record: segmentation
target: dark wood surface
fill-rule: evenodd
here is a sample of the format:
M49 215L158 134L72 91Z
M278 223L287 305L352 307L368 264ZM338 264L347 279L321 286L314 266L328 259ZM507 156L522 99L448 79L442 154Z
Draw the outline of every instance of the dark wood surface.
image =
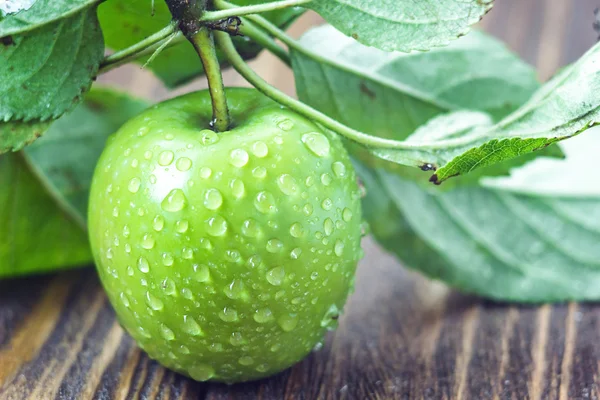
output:
M197 383L167 370L148 358L119 327L92 268L46 276L12 280L0 282L0 399L155 399L396 399L598 399L600 390L600 306L593 304L522 306L495 303L457 293L406 270L393 258L385 254L367 238L365 242L366 256L359 268L356 293L350 299L338 330L328 336L325 346L292 368L274 377L257 382L232 386ZM507 41L508 45L538 67L542 78L549 77L560 65L574 60L595 42L596 34L592 31L593 11L600 1L590 0L498 0L495 8L483 21L484 28ZM279 79L289 86L289 73L283 71Z

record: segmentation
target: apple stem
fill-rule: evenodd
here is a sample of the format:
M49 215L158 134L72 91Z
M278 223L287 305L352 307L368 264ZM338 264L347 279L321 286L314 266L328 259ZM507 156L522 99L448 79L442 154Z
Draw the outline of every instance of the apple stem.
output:
M226 131L229 127L230 123L229 113L220 65L218 60L214 43L213 34L208 28L202 27L193 37L188 39L194 46L201 59L208 82L210 94L212 99L213 117L211 125L218 132Z
M226 131L229 127L230 123L230 119L225 90L219 61L217 57L212 30L201 23L202 15L206 10L207 0L165 0L174 19L178 22L179 28L183 34L193 46L200 58L208 81L209 91L212 99L213 119L211 122L211 127L218 132Z

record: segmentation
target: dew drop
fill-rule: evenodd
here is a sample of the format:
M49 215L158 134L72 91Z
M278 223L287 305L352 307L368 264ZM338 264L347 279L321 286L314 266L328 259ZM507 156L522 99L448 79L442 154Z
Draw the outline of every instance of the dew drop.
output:
M326 198L322 201L321 206L323 209L328 211L329 210L332 208L333 204L332 200L328 198Z
M283 244L280 240L276 239L270 239L269 241L268 239L266 246L266 250L271 253L277 253L283 250Z
M213 368L207 365L203 364L197 364L189 368L188 372L191 378L197 381L206 381L212 378L216 374Z
M193 336L199 336L203 335L203 333L199 325L193 317L188 315L184 315L183 320L183 330L187 333Z
M119 211L118 207L115 206L113 209L112 215L114 216L112 217L118 217L119 215Z
M192 162L189 158L185 157L182 157L178 159L176 163L176 168L180 171L187 171L191 168L192 164Z
M171 164L174 158L174 154L173 152L169 150L164 150L166 151L162 151L159 155L158 160L159 165L163 166L167 166Z
M256 367L256 369L257 371L263 373L267 371L268 371L269 367L268 364L261 364Z
M273 140L275 143L280 145L283 144L283 140L284 141L282 136L280 135L276 135L273 139Z
M186 220L179 220L178 222L177 220L175 227L176 231L180 233L184 233L188 231L189 227L189 222Z
M204 205L207 209L214 210L220 208L223 202L223 198L220 191L214 188L209 188L206 192L204 198Z
M328 309L325 314L320 323L321 327L326 328L329 330L335 329L340 313L339 308L333 303Z
M229 307L228 307L223 308L219 313L219 318L225 322L230 322L228 323L240 321L239 320L238 314L235 309Z
M277 184L282 192L287 195L293 195L297 193L299 189L295 179L291 175L287 174L281 174L277 180Z
M212 174L212 172L211 168L207 167L202 167L200 170L200 177L204 179L208 179Z
M152 158L153 154L153 152L148 150L144 153L144 157L146 160L150 160Z
M137 133L138 136L141 137L145 136L149 131L149 128L146 126L144 126L140 128Z
M281 345L279 344L273 344L275 345L271 346L270 351L273 352L277 352L281 347Z
M256 141L252 146L252 152L256 157L263 158L268 155L268 148L267 146L264 142L260 141Z
M209 351L214 352L222 352L223 350L223 345L220 343L212 343L209 347Z
M239 179L232 179L230 183L230 188L233 195L238 199L243 197L245 193L245 187L243 182Z
M249 159L249 155L248 154L245 150L241 149L235 149L231 151L230 156L230 163L234 166L240 168L244 166L248 163Z
M261 233L261 229L260 226L256 220L252 219L248 219L242 223L242 234L247 237L254 238L258 237Z
M313 207L312 205L307 203L307 204L304 205L302 211L303 209L303 214L306 216L311 216L313 212Z
M315 178L313 176L309 176L305 179L305 183L307 187L309 187L313 186L315 182Z
M148 250L154 248L155 244L155 240L154 237L150 234L146 234L142 237L141 244L141 245L143 248Z
M127 296L123 291L122 293L121 291L120 296L121 301L125 307L130 308L130 302Z
M217 237L222 236L226 233L228 228L226 220L222 216L217 215L207 220L207 226L206 230L209 235Z
M332 176L327 173L325 173L321 175L321 181L323 185L328 186L330 185L332 181Z
M208 146L206 145L211 145L218 142L219 138L218 134L211 130L206 129L201 131L201 137L200 139L203 145Z
M190 289L188 288L183 288L181 291L182 296L187 299L190 300L194 300L194 297Z
M193 249L186 247L185 246L182 250L182 256L183 258L188 260L193 259Z
M260 256L258 255L254 255L250 257L247 262L248 266L252 268L255 268L261 265L262 261Z
M139 163L138 159L133 159L130 164L133 169L134 167L134 169L138 167Z
M344 248L345 247L343 242L341 240L337 240L334 246L334 251L337 256L340 257L342 256Z
M243 297L244 293L244 285L242 281L238 279L234 279L230 284L225 287L224 292L226 296L232 299L237 299Z
M309 150L319 157L323 157L329 154L330 149L330 145L329 141L323 134L316 132L313 132L302 135L302 141Z
M235 346L239 346L244 344L245 342L245 340L240 332L233 332L230 337L230 343Z
M156 184L157 180L157 178L153 173L151 176L150 174L149 180L151 184Z
M278 128L279 128L284 131L290 131L294 126L294 122L289 119L285 119L277 123Z
M285 275L285 270L281 267L275 267L267 272L266 277L267 281L271 284L275 286L280 286L283 282Z
M150 292L146 292L146 302L150 308L151 308L156 311L161 311L164 307L164 305L162 301L150 293Z
M353 215L352 211L348 208L344 208L343 212L342 213L342 219L346 222L350 222L353 216Z
M240 365L247 366L252 365L254 362L253 358L249 356L243 356L239 358L238 362Z
M172 296L176 295L177 291L176 285L175 284L173 280L169 278L165 278L161 283L161 287L165 293L166 294L170 296Z
M257 210L263 213L271 213L276 211L275 200L274 196L270 193L266 191L260 191L257 195L254 201L254 204Z
M179 348L180 353L183 354L190 354L190 351L188 347L184 345L181 345Z
M153 223L153 229L158 232L160 232L164 227L164 219L162 216L158 215L154 218Z
M319 274L317 273L319 272L314 271L316 272L311 273L310 277L313 281L318 279Z
M195 264L193 265L194 275L194 279L198 282L206 282L210 280L210 272L208 266L203 264L197 265L199 264Z
M326 218L323 225L325 235L328 236L329 236L333 233L334 227L334 223L330 218Z
M258 178L256 179L261 179L265 178L267 174L267 170L263 167L260 166L253 168L252 173L253 177Z
M168 266L172 266L174 262L174 258L172 254L166 252L161 255L163 265Z
M206 250L211 251L212 251L213 247L212 242L207 238L201 238L199 241L199 247Z
M298 316L295 314L289 314L287 315L283 315L279 317L277 321L282 330L286 332L290 332L294 330L298 323Z
M262 308L264 309L258 309L253 316L253 318L256 322L261 324L266 323L274 319L273 315L270 309L266 308Z
M344 164L341 162L337 161L332 164L332 169L336 177L340 178L345 176L346 174L346 168Z
M177 212L182 210L187 204L187 199L185 195L181 189L173 189L164 199L161 204L161 206L165 211L170 212Z
M298 238L304 236L305 232L303 226L299 222L295 222L297 223L292 224L290 228L290 233L293 237Z
M303 251L299 248L294 248L290 253L290 258L296 260L301 256L302 252Z
M148 273L149 271L149 264L147 260L143 257L140 257L137 262L137 266L140 271L144 273Z

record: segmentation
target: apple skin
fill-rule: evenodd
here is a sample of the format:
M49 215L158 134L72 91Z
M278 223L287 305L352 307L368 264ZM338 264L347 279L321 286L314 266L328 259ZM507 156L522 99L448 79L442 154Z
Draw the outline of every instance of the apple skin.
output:
M200 381L213 380L230 383L258 379L281 371L305 357L322 339L327 329L332 329L352 287L356 265L362 254L360 193L351 162L339 138L301 116L272 102L254 89L231 88L226 90L233 123L229 131L217 134L208 128L212 112L209 92L196 92L158 104L127 122L108 142L94 174L89 205L89 236L99 275L122 326L152 358L172 369Z

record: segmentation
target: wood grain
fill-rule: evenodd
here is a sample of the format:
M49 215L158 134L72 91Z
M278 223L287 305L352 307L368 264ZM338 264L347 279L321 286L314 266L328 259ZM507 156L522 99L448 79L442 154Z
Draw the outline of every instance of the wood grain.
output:
M350 300L337 331L328 336L325 346L295 366L270 379L232 386L197 383L163 368L140 351L118 325L92 268L46 276L0 282L0 399L377 399L597 399L600 395L600 306L592 304L566 304L535 307L496 303L460 294L402 268L395 259L381 251L370 239L365 240L366 257L359 267L356 292ZM481 24L483 28L506 40L509 46L539 68L541 78L549 77L563 64L573 61L595 42L596 36L591 27L596 0L501 0ZM112 73L103 81L128 82L138 95L164 99L168 94L147 72L133 66ZM263 55L253 64L262 75L289 93L293 92L293 76L271 56ZM305 17L294 29L296 33L319 19L313 15ZM177 91L183 92L204 86L201 80ZM237 84L242 81L233 73L227 73L227 82Z

